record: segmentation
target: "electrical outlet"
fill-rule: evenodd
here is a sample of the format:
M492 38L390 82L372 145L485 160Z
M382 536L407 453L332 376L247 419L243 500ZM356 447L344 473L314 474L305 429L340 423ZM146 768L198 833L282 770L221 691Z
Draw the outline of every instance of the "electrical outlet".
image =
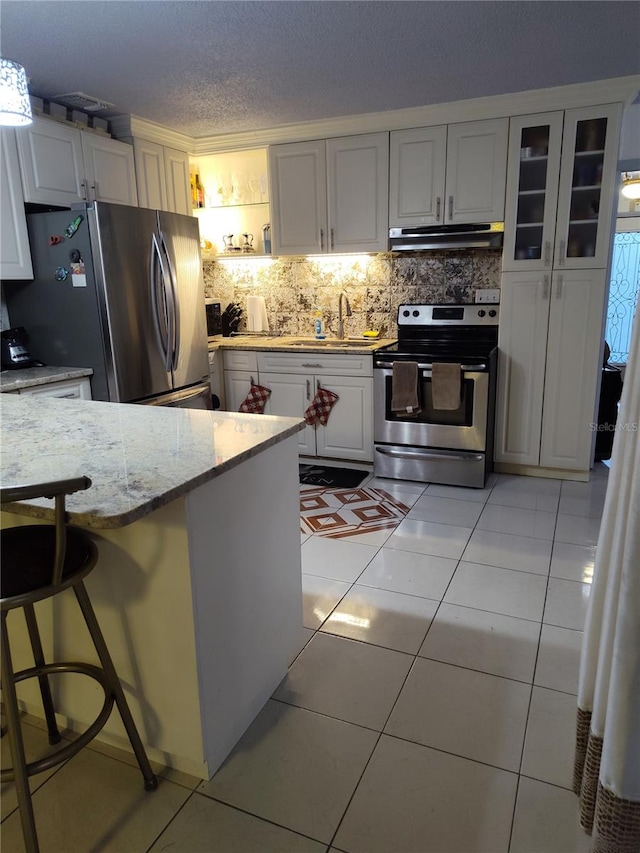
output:
M500 302L500 290L496 288L494 289L479 289L475 291L475 303L489 303L496 304Z

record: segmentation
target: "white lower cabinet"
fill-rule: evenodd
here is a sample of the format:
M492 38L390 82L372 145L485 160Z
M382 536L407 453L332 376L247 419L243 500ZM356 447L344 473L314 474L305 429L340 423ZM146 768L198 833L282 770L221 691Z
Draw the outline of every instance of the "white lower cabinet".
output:
M226 407L227 411L237 411L250 389L252 381L269 388L271 392L264 414L302 418L320 386L337 394L339 398L332 408L326 425L315 424L298 433L299 453L304 456L333 458L365 462L371 462L373 458L373 362L371 354L349 354L305 352L225 350L223 354Z
M588 471L591 463L594 415L601 362L601 347L605 292L605 270L569 270L555 273L529 272L503 274L501 294L500 353L496 418L496 462L556 469Z
M302 417L312 398L314 386L313 376L295 375L267 372L260 372L260 384L264 385L272 391L265 410L267 414L296 417ZM298 452L302 455L316 456L316 427L307 425L303 431L297 433L298 441Z
M333 353L325 356L310 352L303 355L296 353L258 353L259 383L269 387L272 393L265 410L267 414L302 417L320 386L337 394L339 398L332 408L326 425L307 426L299 436L299 451L301 455L369 462L373 460L373 384L371 355L345 355Z
M65 380L20 389L20 395L40 396L44 396L56 398L81 399L92 400L90 381L87 377L79 379Z
M257 356L255 351L239 350L223 351L225 410L237 412L239 407L246 397L253 382L258 382Z

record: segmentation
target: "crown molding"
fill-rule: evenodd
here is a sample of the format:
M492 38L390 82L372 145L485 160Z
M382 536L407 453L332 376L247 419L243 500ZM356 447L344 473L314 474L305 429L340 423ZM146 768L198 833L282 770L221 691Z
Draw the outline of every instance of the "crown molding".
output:
M631 104L640 90L640 74L577 84L464 100L427 106L341 117L284 125L272 128L194 138L135 116L118 116L110 120L110 131L118 138L139 137L183 150L194 156L262 147L275 144L436 125L531 114L555 110L562 110L608 103Z
M195 141L191 136L144 119L134 115L120 115L109 118L109 129L113 136L121 140L131 141L134 137L157 143L169 147L192 153Z

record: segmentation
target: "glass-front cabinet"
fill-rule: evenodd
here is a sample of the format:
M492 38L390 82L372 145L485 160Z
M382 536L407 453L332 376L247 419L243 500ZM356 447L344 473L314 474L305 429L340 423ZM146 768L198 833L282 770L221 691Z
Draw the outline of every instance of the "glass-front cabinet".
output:
M606 268L610 244L610 233L613 210L621 109L619 105L568 110L565 114L565 118L559 192L554 267L580 268Z
M504 271L559 268L606 268L613 205L620 112L620 105L607 105L511 118L510 129L503 263Z
M542 269L551 267L556 226L556 216L562 140L563 112L559 111L511 119L509 147L503 264L504 270Z

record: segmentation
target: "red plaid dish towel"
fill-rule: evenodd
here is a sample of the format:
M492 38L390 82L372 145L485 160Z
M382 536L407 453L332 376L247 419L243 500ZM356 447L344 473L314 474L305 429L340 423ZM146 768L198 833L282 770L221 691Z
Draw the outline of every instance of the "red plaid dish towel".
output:
M313 400L303 415L307 425L313 425L318 422L323 425L326 425L332 408L338 400L339 396L330 390L319 387Z
M238 411L244 413L253 413L260 414L264 413L265 405L271 394L271 389L257 384L252 384L250 390L245 399L240 406Z

